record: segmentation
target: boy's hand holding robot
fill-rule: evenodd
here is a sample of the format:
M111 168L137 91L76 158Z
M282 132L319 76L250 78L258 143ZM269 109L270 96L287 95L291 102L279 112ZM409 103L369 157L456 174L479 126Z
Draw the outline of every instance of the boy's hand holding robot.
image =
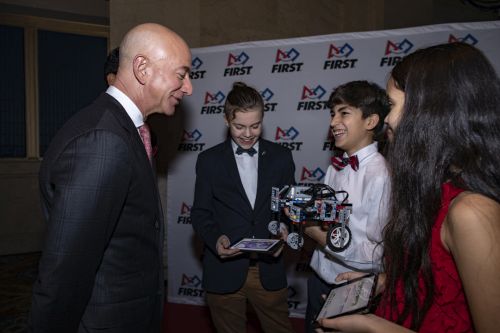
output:
M348 195L346 191L336 191L326 184L310 184L288 185L280 189L276 187L272 187L271 202L271 208L273 219L268 226L269 231L274 235L278 235L280 230L282 209L291 222L290 231L286 239L287 244L293 249L299 249L303 246L304 240L303 235L305 223L311 223L318 224L328 229L326 242L330 249L335 252L340 252L346 249L349 245L351 241L351 232L348 226L350 213L352 212L352 205L347 203ZM344 197L341 201L336 196L343 193Z

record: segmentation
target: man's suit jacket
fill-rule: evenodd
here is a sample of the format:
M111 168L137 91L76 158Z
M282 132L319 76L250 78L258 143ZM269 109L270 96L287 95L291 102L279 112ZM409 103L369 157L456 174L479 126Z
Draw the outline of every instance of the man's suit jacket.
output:
M45 155L39 173L42 207L47 224L47 236L39 267L39 276L35 283L30 318L30 329L35 332L132 332L159 332L162 318L164 280L162 270L163 220L155 177L136 127L121 105L113 97L103 93L95 102L72 117L56 135Z
M247 197L240 178L230 138L228 140L210 149L199 154L196 166L196 174L195 197L191 213L192 225L199 236L203 239L205 246L203 261L203 286L206 291L216 293L231 293L240 289L245 281L249 265L249 256L245 254L229 259L220 259L217 254L216 245L217 239L222 235L226 235L233 242L245 237L269 238L270 234L267 228L272 216L270 207L271 187L276 186L281 187L288 184L294 183L294 174L295 168L290 150L279 145L262 139L259 142L258 179L256 200L253 210ZM265 289L276 290L286 287L286 275L282 258L275 258L269 255L260 255L259 267L262 285Z

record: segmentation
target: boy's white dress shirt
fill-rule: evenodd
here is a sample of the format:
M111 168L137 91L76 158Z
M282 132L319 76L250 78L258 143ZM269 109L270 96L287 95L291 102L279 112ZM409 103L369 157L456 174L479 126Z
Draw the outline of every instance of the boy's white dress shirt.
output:
M238 155L236 152L238 145L232 140L231 142L233 150L235 154L235 158L241 181L252 208L254 208L255 201L257 192L258 170L258 158L259 142L256 142L252 147L258 152L251 156L245 153Z
M335 283L335 279L338 274L349 271L379 271L381 267L382 248L380 243L382 231L387 219L389 197L390 193L390 182L385 160L378 151L376 142L363 148L354 154L358 156L359 168L356 172L348 165L343 169L338 171L330 165L325 176L325 183L337 191L343 190L349 193L348 202L352 204L352 211L348 225L352 233L350 245L343 252L334 252L327 246L317 246L311 259L310 266L326 283ZM343 194L339 194L338 199L343 200Z

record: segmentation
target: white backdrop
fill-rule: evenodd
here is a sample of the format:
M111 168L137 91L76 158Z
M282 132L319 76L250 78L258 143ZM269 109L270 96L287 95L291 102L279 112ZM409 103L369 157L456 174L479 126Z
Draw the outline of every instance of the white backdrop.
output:
M168 302L204 305L204 293L201 287L202 272L200 260L202 244L195 238L190 221L190 211L194 196L195 164L198 153L224 140L226 136L226 128L223 122L223 107L226 95L235 81L242 81L260 90L266 104L263 137L288 147L292 150L296 166L296 182L322 182L330 157L332 146L328 139L329 113L325 105L332 90L338 85L349 81L362 79L372 81L385 87L388 72L401 57L422 47L459 40L473 44L484 52L500 74L500 21L489 22L448 24L393 30L338 34L301 38L244 43L193 49L192 77L194 93L183 102L183 111L189 113L182 141L178 147L179 154L169 169L167 185L167 221ZM305 248L299 252L287 249L286 254L289 288L289 305L291 316L302 317L305 311L307 291L305 281L307 276L310 251L313 244L307 242Z

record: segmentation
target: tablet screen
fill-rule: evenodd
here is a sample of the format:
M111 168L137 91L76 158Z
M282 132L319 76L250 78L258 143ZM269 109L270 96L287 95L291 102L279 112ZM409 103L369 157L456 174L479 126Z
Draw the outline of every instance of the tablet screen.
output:
M275 247L275 246L281 242L279 239L263 239L245 238L233 244L230 248L233 249L239 249L242 251L246 251L267 252L272 251Z
M365 276L337 285L330 291L320 312L317 317L317 320L324 318L333 318L338 316L360 312L368 309L375 290L378 275L370 274Z

